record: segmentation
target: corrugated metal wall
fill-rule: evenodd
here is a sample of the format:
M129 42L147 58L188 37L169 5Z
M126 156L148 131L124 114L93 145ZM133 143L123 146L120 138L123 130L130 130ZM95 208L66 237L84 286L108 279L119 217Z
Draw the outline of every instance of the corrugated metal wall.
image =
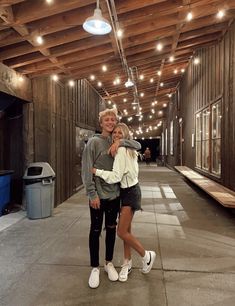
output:
M95 131L98 127L98 115L99 109L102 103L100 96L95 91L86 80L77 80L74 87L70 87L66 84L58 82L54 82L49 79L33 79L33 101L34 109L33 113L34 119L34 161L48 161L56 172L56 196L55 203L58 204L65 200L74 193L81 184L80 173L80 169L77 164L79 159L79 166L80 162L79 156L81 155L80 149L76 147L76 127L84 128L90 131ZM80 141L81 149L83 147Z
M222 155L221 168L222 170L220 182L235 191L235 99L235 24L233 24L221 42L216 45L198 50L194 57L200 58L200 65L194 65L192 60L179 87L178 117L183 119L183 164L193 168L195 167L195 147L192 147L192 134L195 134L195 113L204 108L211 103L216 101L222 98ZM174 103L174 107L169 109L169 114L171 118L176 112L177 103ZM172 167L176 164L174 159L168 156L167 161ZM180 154L178 147L176 145L176 154ZM175 127L179 126L178 120ZM177 139L175 145L179 139L179 133ZM169 120L167 127L169 131Z

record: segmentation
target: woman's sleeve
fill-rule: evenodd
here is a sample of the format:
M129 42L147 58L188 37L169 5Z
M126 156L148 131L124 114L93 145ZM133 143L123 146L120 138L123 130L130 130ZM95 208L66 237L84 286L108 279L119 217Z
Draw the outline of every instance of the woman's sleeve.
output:
M96 170L96 174L95 175L100 177L104 180L109 184L112 184L117 183L121 181L124 174L125 174L126 160L126 149L122 147L120 148L119 148L117 153L115 157L112 171L103 170L99 169Z

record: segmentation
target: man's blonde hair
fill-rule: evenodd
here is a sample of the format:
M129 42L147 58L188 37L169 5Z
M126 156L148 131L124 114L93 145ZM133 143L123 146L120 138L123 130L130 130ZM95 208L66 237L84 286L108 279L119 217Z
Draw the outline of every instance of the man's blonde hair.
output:
M115 108L111 108L113 109L105 109L105 110L100 112L99 115L99 121L101 124L102 120L102 119L104 116L111 115L115 116L115 117L118 122L118 116L117 109Z

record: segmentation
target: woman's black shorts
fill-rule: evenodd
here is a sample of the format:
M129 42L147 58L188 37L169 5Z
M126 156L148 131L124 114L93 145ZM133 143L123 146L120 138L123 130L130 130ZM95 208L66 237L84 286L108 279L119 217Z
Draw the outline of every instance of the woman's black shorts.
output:
M129 206L131 207L133 211L140 210L141 210L141 192L139 184L137 183L136 185L126 188L120 188L120 192L121 206Z

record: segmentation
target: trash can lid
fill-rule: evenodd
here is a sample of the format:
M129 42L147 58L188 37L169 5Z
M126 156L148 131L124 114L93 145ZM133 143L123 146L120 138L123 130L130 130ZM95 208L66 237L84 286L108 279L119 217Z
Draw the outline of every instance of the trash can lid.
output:
M37 162L33 163L30 163L25 172L23 179L45 178L50 177L55 177L55 173L51 167L47 162Z

